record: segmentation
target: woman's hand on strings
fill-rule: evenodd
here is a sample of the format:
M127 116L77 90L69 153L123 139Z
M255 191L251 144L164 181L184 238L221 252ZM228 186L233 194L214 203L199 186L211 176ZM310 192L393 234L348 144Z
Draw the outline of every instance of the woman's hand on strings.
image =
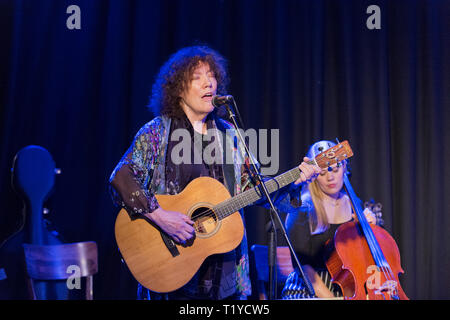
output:
M165 232L177 242L181 244L185 244L188 241L193 238L195 234L195 230L193 226L194 222L185 215L181 213L174 211L167 211L159 208L154 211L150 213L145 214L149 219L155 223Z

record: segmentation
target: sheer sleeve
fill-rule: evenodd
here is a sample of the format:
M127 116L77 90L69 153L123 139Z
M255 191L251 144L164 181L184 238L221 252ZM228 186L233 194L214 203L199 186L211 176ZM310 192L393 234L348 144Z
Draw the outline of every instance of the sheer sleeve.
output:
M159 207L158 203L154 195L148 188L151 177L153 165L156 159L159 148L159 134L160 130L157 130L151 122L142 128L137 134L132 144L114 170L110 179L110 191L113 201L116 206L124 208L132 215L138 215L154 211Z

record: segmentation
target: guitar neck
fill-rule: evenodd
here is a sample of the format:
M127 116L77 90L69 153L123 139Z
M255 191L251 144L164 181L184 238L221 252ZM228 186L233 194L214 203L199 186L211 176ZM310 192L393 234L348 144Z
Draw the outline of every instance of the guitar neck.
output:
M264 197L261 190L259 186L256 186L237 195L215 206L213 209L216 213L220 220L235 212L245 207L254 203ZM269 193L270 194L291 183L295 181L300 178L300 171L298 167L296 167L274 178L272 178L264 182L265 185Z
M219 204L212 208L220 220L239 210L261 199L263 196L260 185L245 191ZM338 162L349 158L354 155L350 147L347 140L324 151L319 154L312 160L307 163L315 165L321 168L326 168ZM269 194L270 194L291 183L299 179L301 171L298 167L296 167L274 178L269 179L264 182Z

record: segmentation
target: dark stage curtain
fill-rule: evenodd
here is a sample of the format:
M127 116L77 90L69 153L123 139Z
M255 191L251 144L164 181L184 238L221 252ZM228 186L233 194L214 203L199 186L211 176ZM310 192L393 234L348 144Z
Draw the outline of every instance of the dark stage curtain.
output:
M310 144L320 139L348 139L356 155L351 161L353 186L361 199L382 202L386 229L391 232L399 247L406 276L401 277L405 292L412 299L450 299L449 196L450 120L450 0L334 1L316 0L250 1L205 0L181 1L26 0L5 1L0 0L0 197L2 205L0 216L0 241L4 242L20 225L21 200L10 188L10 170L14 154L27 145L40 145L50 151L63 174L56 177L55 189L47 205L51 210L48 217L67 242L93 240L99 244L99 273L95 278L95 299L134 299L136 282L121 263L113 232L116 212L107 192L109 175L140 127L154 116L146 109L153 80L160 66L174 52L184 46L205 42L228 58L231 78L229 93L235 96L246 128L280 130L279 173L291 168L299 163ZM261 208L248 208L246 218L249 244L266 244L265 224L269 213ZM68 29L66 23L70 15L66 10L71 5L80 6L81 29ZM369 29L365 23L372 14L365 11L374 4L380 7L381 29ZM20 297L23 293L17 285L3 296ZM12 269L6 270L8 279L14 282L17 276ZM0 269L8 263L3 252Z

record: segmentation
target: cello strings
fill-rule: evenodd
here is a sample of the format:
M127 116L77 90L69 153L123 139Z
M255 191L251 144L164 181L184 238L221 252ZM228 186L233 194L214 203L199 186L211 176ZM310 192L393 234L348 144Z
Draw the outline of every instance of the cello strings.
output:
M360 224L362 226L372 252L375 262L387 280L396 282L395 277L386 259L383 254L379 249L379 244L378 244L370 226L366 220Z
M390 267L383 255L382 252L380 252L376 246L372 246L373 250L373 255L375 262L387 281L383 282L383 285L379 284L382 286L387 283L389 284L388 285L388 286L393 283L392 282L397 283L395 280L394 276ZM388 289L388 294L392 299L392 295L397 295L395 290L393 294L392 291ZM373 241L372 236L371 234L368 239L369 243ZM379 291L382 295L383 290L379 287L378 286ZM392 283L388 283L390 280L391 282ZM370 245L374 244L372 243L373 244L368 244Z
M378 267L382 272L384 276L388 281L392 281L396 282L393 274L391 269L380 248L378 243L368 222L364 214L361 209L361 207L354 204L353 207L358 218L360 224L363 230L367 242L375 262ZM347 176L344 174L344 183L348 194L353 203L353 196L356 196L351 186Z
M383 271L384 276L389 280L394 280L394 276L390 267L380 248L378 243L371 229L368 233L369 238L372 243L372 247L374 251L374 252L377 256L377 260L378 260L377 264L379 264L379 268Z
M352 198L356 196L353 190L348 179L347 175L344 175L344 184L346 188L347 193L354 204L353 207L357 216L361 226L364 232L366 240L372 253L372 255L376 264L383 274L388 281L390 280L394 281L395 278L390 267L382 253L379 249L380 248L378 244L370 226L362 211L360 206L357 206L354 202Z
M368 241L369 246L374 257L375 262L384 274L385 278L391 280L390 277L391 275L386 273L386 268L387 262L383 257L382 253L378 250L379 246L370 227L366 219L362 222L361 220L360 222L365 234Z

